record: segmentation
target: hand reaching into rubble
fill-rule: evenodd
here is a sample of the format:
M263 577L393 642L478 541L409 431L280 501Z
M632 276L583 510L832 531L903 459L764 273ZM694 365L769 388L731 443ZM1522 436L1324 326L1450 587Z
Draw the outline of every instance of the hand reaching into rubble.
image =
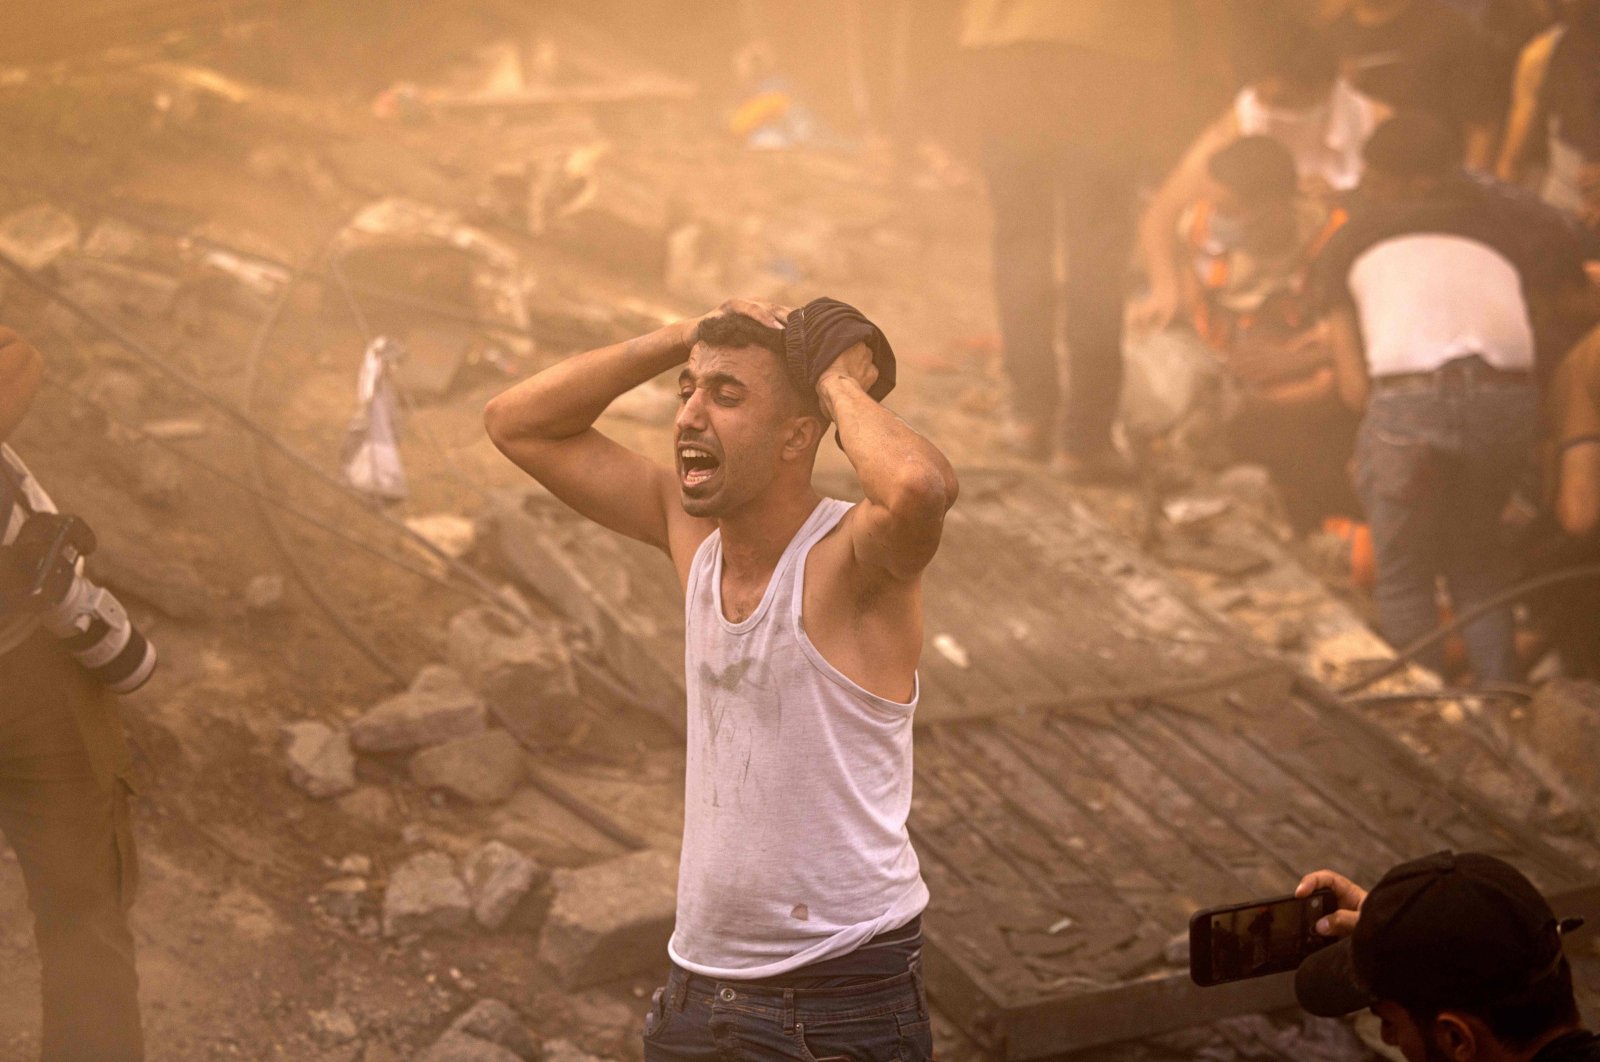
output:
M1346 937L1353 932L1358 921L1360 908L1368 892L1337 872L1323 869L1304 876L1295 891L1296 898L1303 898L1320 889L1332 890L1339 908L1336 912L1319 920L1316 926L1317 932L1325 936Z
M30 405L43 377L43 360L37 349L10 328L0 327L0 442L4 442L22 420Z

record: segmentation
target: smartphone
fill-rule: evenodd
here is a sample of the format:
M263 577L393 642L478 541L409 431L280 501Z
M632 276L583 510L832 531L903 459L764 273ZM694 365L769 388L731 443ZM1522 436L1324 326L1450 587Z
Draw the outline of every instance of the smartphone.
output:
M1190 919L1190 974L1196 984L1207 987L1296 969L1309 955L1335 941L1315 930L1316 921L1338 909L1331 890L1319 890L1303 898L1289 896L1201 910Z

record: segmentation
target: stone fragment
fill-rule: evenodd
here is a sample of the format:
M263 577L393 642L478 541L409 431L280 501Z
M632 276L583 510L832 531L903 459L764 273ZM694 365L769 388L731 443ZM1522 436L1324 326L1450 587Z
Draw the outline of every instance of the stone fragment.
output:
M470 552L475 544L477 531L475 521L449 512L406 518L405 526L451 558L459 560Z
M523 779L525 772L523 748L506 731L497 729L449 741L417 752L410 761L411 778L421 787L442 789L471 802L483 804L501 803L511 796Z
M408 691L380 702L354 723L351 729L351 741L357 749L369 752L400 751L433 745L482 732L486 726L484 704L455 670L438 665L429 665L421 670Z
M499 722L521 740L536 744L570 733L582 711L569 653L554 631L531 630L516 625L492 609L481 607L467 610L452 618L449 630L449 656L452 664L481 695Z
M479 848L467 858L464 867L464 876L473 900L473 915L484 928L495 930L503 925L521 900L541 877L541 869L536 862L503 842L491 841Z
M550 1039L542 1044L543 1062L606 1062L606 1060L586 1052L567 1039Z
M471 901L465 885L457 875L453 861L443 853L430 851L416 854L399 866L390 876L383 903L383 933L390 937L433 931L450 931L462 929L470 919Z
M418 1058L417 1062L521 1062L519 1056L506 1048L487 1040L450 1030Z
M355 1039L360 1034L354 1018L343 1008L335 1007L326 1010L312 1011L309 1015L314 1034L319 1041L326 1044L341 1044Z
M397 810L392 796L385 790L376 786L364 785L339 798L337 805L341 813L372 829L386 829L392 826L397 816Z
M291 781L309 795L321 799L346 793L355 788L354 758L347 735L336 731L321 722L305 721L288 725L283 728L286 745L286 755Z
M554 897L540 941L539 956L555 969L565 988L574 989L641 973L658 965L672 931L676 901L677 857L653 848L576 870L556 870L552 875Z
M89 575L121 596L142 601L174 620L193 621L209 617L212 611L212 598L207 583L193 566L157 553L116 531L96 527L101 543L89 563Z
M0 252L13 259L30 271L37 271L49 265L64 253L77 247L81 237L81 230L73 216L45 201L7 214L0 221Z
M139 452L135 485L138 497L147 504L160 508L167 508L181 495L184 485L184 470L175 458L162 450L152 447L145 447Z
M278 610L283 606L285 591L285 581L283 576L278 574L264 574L253 577L247 585L245 592L245 605L248 612L255 614L268 614Z
M505 1003L494 999L482 999L457 1018L450 1026L447 1035L451 1033L468 1036L500 1046L527 1062L535 1062L541 1055L539 1042L533 1037L516 1011Z

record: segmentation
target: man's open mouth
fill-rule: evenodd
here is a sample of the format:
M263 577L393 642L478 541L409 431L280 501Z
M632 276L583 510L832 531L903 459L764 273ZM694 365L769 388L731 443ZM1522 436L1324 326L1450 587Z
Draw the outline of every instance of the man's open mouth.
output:
M678 454L682 485L686 488L698 487L710 480L720 467L720 459L707 449L693 445L684 445L679 448Z

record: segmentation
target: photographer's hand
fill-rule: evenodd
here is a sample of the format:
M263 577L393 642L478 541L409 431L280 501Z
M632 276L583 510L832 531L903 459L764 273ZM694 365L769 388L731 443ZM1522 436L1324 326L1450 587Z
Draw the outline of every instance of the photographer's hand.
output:
M1296 898L1303 898L1320 889L1332 890L1339 908L1336 912L1319 920L1316 926L1317 931L1324 936L1347 937L1353 932L1359 918L1359 910L1368 892L1337 872L1323 869L1304 876L1295 891Z
M43 375L43 359L37 350L13 330L0 326L0 442L6 441L24 417L40 385Z

